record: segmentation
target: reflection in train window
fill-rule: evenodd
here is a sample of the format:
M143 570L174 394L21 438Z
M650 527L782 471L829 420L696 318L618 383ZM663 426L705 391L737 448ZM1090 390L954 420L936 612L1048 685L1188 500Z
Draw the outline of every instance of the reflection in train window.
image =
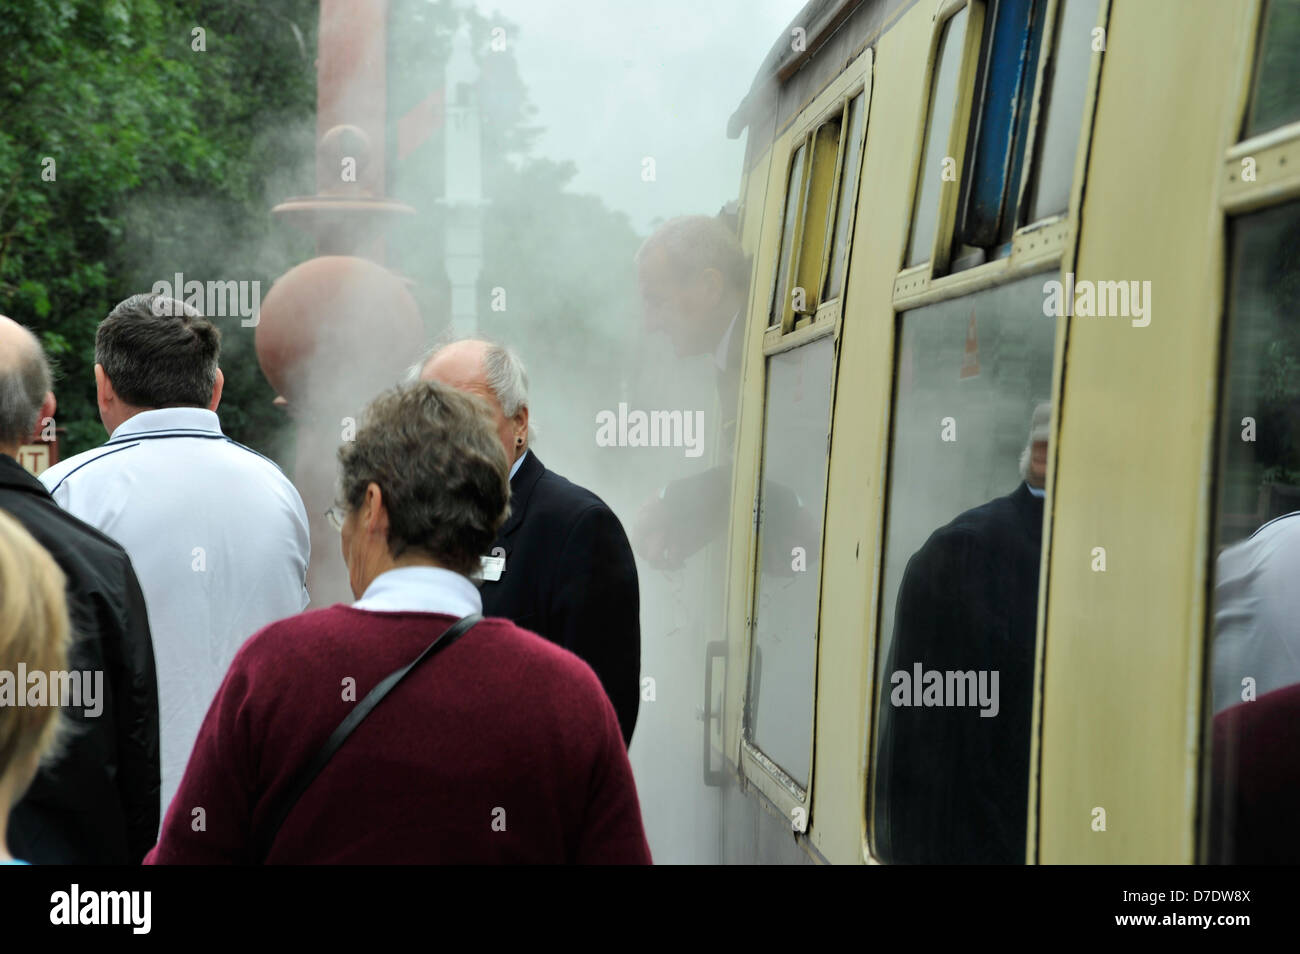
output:
M833 378L834 336L827 335L798 348L769 356L759 506L757 576L755 591L746 737L800 786L806 789L810 769L820 584L820 568Z
M1227 353L1218 463L1219 493L1213 619L1209 660L1212 707L1211 762L1210 862L1300 863L1300 827L1295 809L1300 793L1300 628L1300 450L1300 223L1300 201L1233 220L1229 248Z
M769 327L781 325L790 303L787 293L787 285L791 254L794 246L796 214L800 206L803 180L802 173L806 147L802 143L796 150L791 160L782 225L780 253L777 265L776 279L770 311Z
M957 101L958 84L969 8L964 8L945 23L938 47L930 100L930 108L922 161L918 174L917 195L907 261L909 267L929 260L932 254L943 173L954 109Z
M980 67L975 86L978 108L973 111L962 178L961 216L953 245L989 250L989 258L1001 255L992 248L1008 243L1016 225L1016 210L1046 8L1046 0L990 0L981 46Z
M901 314L891 452L876 694L876 748L872 775L874 852L883 861L898 863L1023 863L1044 482L1048 449L1055 322L1043 316L1044 285L1055 273L1045 273Z
M830 300L839 296L842 286L858 186L858 180L861 164L864 128L865 124L864 94L860 93L852 99L849 108L849 131L845 146L831 246L832 256L828 270L822 300Z
M1058 8L1055 43L1049 67L1050 73L1045 96L1041 104L1034 188L1027 223L1067 213L1093 55L1093 31L1097 25L1100 0L1062 0Z
M1261 20L1257 51L1256 69L1245 135L1251 137L1300 119L1300 3L1295 0L1267 0Z

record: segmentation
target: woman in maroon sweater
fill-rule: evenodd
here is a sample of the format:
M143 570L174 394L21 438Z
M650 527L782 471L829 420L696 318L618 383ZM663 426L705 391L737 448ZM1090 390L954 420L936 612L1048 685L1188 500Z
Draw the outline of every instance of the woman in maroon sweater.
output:
M354 441L340 448L342 503L335 511L356 603L301 614L261 629L239 651L202 725L181 786L166 814L160 839L145 863L650 863L635 786L615 714L593 671L578 657L503 619L487 619L409 672L355 729L276 826L277 808L301 771L349 713L384 678L412 661L458 618L482 610L478 590L469 579L506 516L509 490L505 457L486 409L473 397L424 381L386 393L372 403Z

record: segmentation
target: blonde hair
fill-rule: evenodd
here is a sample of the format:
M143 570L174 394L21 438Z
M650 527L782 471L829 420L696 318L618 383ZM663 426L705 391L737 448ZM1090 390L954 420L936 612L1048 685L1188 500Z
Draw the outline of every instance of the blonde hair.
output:
M0 672L10 673L16 690L24 693L26 686L17 684L19 663L24 663L28 671L61 671L66 668L69 638L69 621L65 591L65 576L47 551L10 515L0 510ZM0 705L0 778L12 770L19 760L34 753L43 757L56 745L60 720L57 705L32 706Z

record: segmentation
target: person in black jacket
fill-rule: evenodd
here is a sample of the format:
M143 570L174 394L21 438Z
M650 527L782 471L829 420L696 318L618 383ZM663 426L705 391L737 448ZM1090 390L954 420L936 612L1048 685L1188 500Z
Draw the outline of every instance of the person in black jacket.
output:
M620 521L600 497L547 469L529 447L531 436L527 398L527 377L521 361L508 349L482 340L460 340L436 350L419 366L418 378L440 382L482 398L492 410L511 470L510 513L483 565L482 601L485 615L505 617L578 655L593 668L615 709L625 743L630 743L639 710L640 652L639 589L634 556Z
M102 711L93 716L74 706L62 710L71 727L58 757L43 765L9 820L9 844L15 855L36 864L138 864L156 840L160 814L159 722L154 656L143 594L125 550L108 537L59 508L39 481L16 462L19 449L55 411L48 364L37 340L24 327L0 315L0 508L12 514L50 553L66 577L68 606L73 636L69 654L69 671L103 673Z
M1037 603L1050 404L1036 407L1029 441L1021 460L1022 483L1014 492L962 513L932 534L908 562L899 590L891 645L879 693L879 730L875 788L875 834L879 853L887 863L1016 864L1024 863ZM936 672L943 676L943 690L926 699L916 676ZM972 683L948 675L974 673L978 698L970 699Z

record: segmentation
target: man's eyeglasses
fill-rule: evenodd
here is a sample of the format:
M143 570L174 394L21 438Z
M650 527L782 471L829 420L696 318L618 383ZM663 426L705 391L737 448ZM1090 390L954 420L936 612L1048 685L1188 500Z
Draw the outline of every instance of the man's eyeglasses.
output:
M325 515L331 526L337 531L341 531L345 519L347 515L346 509L338 505L329 508L325 513Z

